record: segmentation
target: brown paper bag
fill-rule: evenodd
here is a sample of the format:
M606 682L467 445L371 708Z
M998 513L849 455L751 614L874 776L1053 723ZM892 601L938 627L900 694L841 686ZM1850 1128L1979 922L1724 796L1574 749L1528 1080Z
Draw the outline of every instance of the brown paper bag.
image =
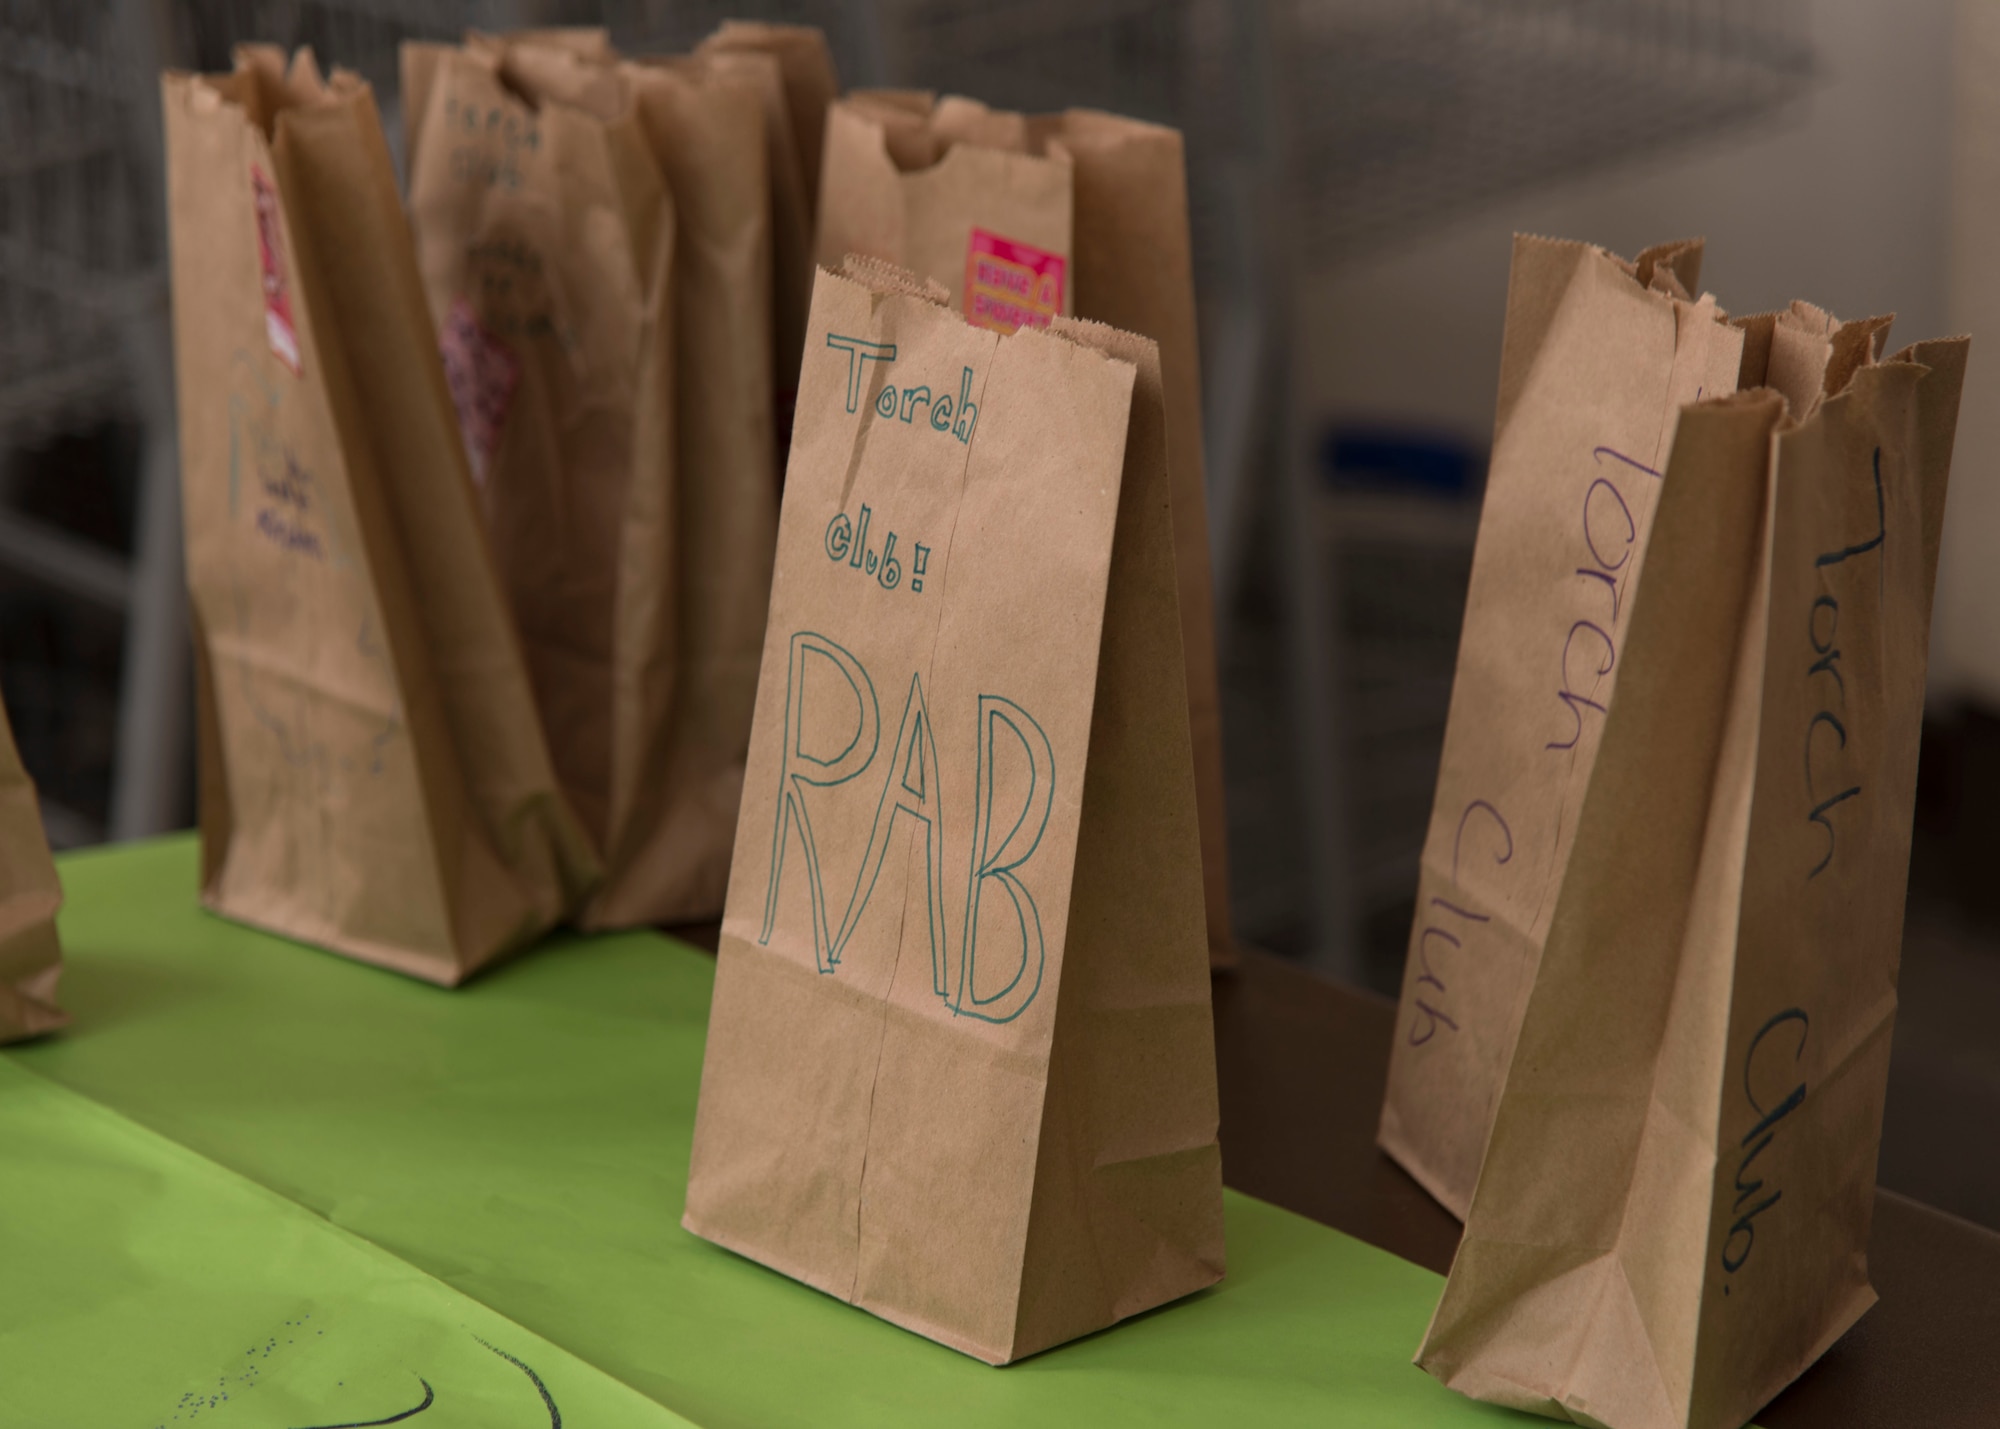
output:
M698 46L697 54L754 52L771 55L778 60L785 88L786 108L792 130L791 151L797 156L810 218L819 190L827 112L839 95L838 73L823 32L814 27L728 19Z
M1514 246L1495 437L1380 1129L1381 1145L1454 1214L1465 1215L1528 991L1563 883L1623 647L1676 416L1685 402L1735 391L1745 342L1708 297L1695 303L1702 245L1683 242L1646 251L1633 265L1586 245L1522 236Z
M992 113L969 101L948 99L934 108L927 95L861 91L834 104L827 113L814 255L821 266L836 267L848 253L863 253L907 267L943 284L971 322L1005 332L1023 325L1041 326L1074 310L1074 177L1070 156L1060 143L1029 153L1026 119Z
M461 419L559 772L607 864L605 883L580 915L587 927L699 919L719 910L741 755L725 747L699 755L690 770L681 734L707 655L686 648L691 582L683 568L689 483L706 477L681 468L674 277L684 251L678 210L659 173L633 84L595 32L472 38L465 47L405 46L405 90L425 106L411 127L410 207L428 298L460 400Z
M1210 1284L1222 1274L1220 1159L1191 751L1183 692L1162 395L1153 343L1086 323L1001 335L965 322L907 274L857 260L849 278L822 273L816 290L752 747L718 966L684 1222L694 1232L927 1336L996 1364L1038 1351Z
M1785 386L1687 408L1680 421L1595 766L1458 1255L1419 1359L1439 1379L1474 1396L1611 1429L1735 1429L1830 1346L1873 1301L1866 1264L1903 918L1932 589L1966 342L1928 342L1875 362L1885 323L1837 325L1804 307L1753 323L1746 378Z
M575 905L598 875L596 860L558 788L531 704L520 650L482 532L373 101L364 83L343 73L323 84L305 52L287 75L276 51L250 49L226 78L168 74L164 86L186 542L199 677L204 900L226 915L448 985L534 938Z
M1208 937L1214 966L1235 960L1229 913L1227 831L1202 437L1200 375L1183 145L1179 131L1090 110L1032 117L992 110L970 99L868 91L837 104L829 114L818 245L819 262L832 263L851 250L906 264L946 285L973 321L1005 329L1065 311L1150 337L1158 343L1165 387L1180 610L1199 803Z
M722 908L756 691L777 527L777 491L772 411L770 206L763 87L742 65L680 58L625 64L619 72L634 96L640 131L675 203L681 237L676 247L674 319L677 499L673 568L679 608L672 711L637 771L626 840L612 852L613 867L631 870L624 887L613 886L590 910L594 926L716 916Z
M20 759L4 709L0 707L0 1044L36 1036L66 1026L68 1019L55 1002L62 952L54 920L63 896L43 828L35 788Z
M780 65L775 56L750 50L702 51L700 63L753 87L761 100L769 186L767 210L770 242L769 309L773 374L772 411L776 452L788 450L813 274L810 207L796 151Z
M764 94L773 258L772 310L774 371L773 411L779 454L788 451L814 273L813 230L826 112L838 94L838 79L822 32L812 27L728 21L698 45L697 55L715 62L744 65Z

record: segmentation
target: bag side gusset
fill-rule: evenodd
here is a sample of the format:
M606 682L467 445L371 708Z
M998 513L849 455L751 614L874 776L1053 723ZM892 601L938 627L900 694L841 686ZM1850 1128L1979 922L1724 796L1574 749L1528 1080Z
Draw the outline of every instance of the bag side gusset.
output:
M485 535L378 118L364 84L338 72L318 101L282 113L280 157L288 184L312 233L316 265L338 319L344 381L355 409L344 424L350 446L368 446L374 458L356 476L374 472L395 531L395 560L407 575L471 814L451 855L461 867L453 925L469 970L526 944L571 910L600 873L596 857L558 785L528 682L525 660Z
M164 81L189 586L209 684L203 706L216 726L202 741L227 766L224 779L203 778L203 793L227 792L229 811L202 824L219 842L204 849L205 901L232 917L444 983L463 976L452 934L450 871L440 851L440 815L455 827L463 812L434 807L438 769L449 770L449 742L387 538L387 519L348 472L330 370L315 331L309 260L302 259L273 153L247 103L246 85L171 73ZM395 868L396 897L383 897L377 862Z
M1050 332L1132 364L1136 373L1108 587L1071 905L1065 983L1057 1009L1014 1347L1015 1358L1075 1338L1215 1283L1225 1271L1210 969L1212 925L1205 920L1195 757L1182 668L1175 502L1160 348L1153 341L1094 322L1064 319Z

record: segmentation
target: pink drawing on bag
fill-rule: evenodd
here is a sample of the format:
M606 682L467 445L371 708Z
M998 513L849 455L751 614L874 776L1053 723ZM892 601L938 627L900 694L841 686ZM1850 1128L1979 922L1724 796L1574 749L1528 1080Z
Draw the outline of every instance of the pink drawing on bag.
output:
M257 232L267 341L271 350L295 376L302 375L301 355L284 270L284 248L279 201L273 186L260 167L254 164L250 168Z
M975 227L969 237L964 290L965 314L972 324L1003 332L1012 332L1023 326L1046 327L1062 310L1067 259Z
M468 301L462 295L454 300L439 335L444 369L474 481L483 488L520 377L520 363L506 344L481 323Z

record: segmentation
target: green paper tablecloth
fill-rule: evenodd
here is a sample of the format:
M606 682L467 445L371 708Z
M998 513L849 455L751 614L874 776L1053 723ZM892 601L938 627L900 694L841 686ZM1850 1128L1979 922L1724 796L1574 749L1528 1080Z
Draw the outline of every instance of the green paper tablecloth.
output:
M1383 1428L1533 1421L1452 1395L1409 1364L1442 1282L1433 1273L1268 1204L1227 1194L1228 1278L1217 1288L1003 1370L986 1367L700 1241L678 1228L713 966L706 954L649 933L560 940L457 991L443 991L223 922L197 909L195 843L179 838L64 859L67 1033L0 1057L0 1424L271 1429L387 1421L427 1400L411 1429L620 1426L1289 1424Z

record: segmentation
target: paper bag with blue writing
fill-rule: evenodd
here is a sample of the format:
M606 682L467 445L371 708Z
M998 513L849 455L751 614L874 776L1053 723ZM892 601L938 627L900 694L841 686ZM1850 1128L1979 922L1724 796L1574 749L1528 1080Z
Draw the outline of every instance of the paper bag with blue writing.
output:
M848 277L822 272L816 286L746 784L722 935L686 1204L688 1229L880 1316L987 1361L1002 1364L1208 1286L1223 1273L1218 1118L1192 756L1181 664L1164 410L1153 344L1089 323L1003 335L968 323L905 272L851 260Z
M1072 110L1038 116L998 110L966 97L866 90L849 95L827 111L816 251L824 265L855 251L902 264L943 285L972 322L1007 332L1070 313L1152 338L1159 347L1166 401L1182 637L1193 742L1212 966L1228 966L1235 958L1230 919L1227 832L1201 418L1201 385L1183 139L1175 129L1098 111Z
M225 915L447 985L529 942L580 903L599 874L598 862L557 784L491 550L487 546L374 103L365 83L339 72L326 82L304 51L288 70L277 51L250 48L230 76L167 75L163 81L187 567L199 673L204 901Z
M1610 1429L1736 1429L1811 1363L1873 1303L1866 1262L1896 994L1933 582L1966 348L1964 339L1922 343L1879 361L1886 321L1842 324L1799 304L1783 315L1745 321L1745 393L1689 407L1681 416L1588 792L1455 1263L1418 1361L1447 1384L1482 1399Z
M1469 1203L1501 1082L1575 839L1577 811L1590 786L1608 700L1627 662L1623 652L1676 416L1686 402L1735 391L1745 339L1708 296L1698 301L1701 243L1662 244L1630 263L1589 245L1524 236L1515 240L1492 453L1433 811L1425 846L1379 1141L1434 1197L1462 1218Z
M34 784L23 766L4 709L0 707L0 1044L36 1036L64 1026L68 1020L55 1001L61 969L61 947L54 920L63 896L41 820Z

